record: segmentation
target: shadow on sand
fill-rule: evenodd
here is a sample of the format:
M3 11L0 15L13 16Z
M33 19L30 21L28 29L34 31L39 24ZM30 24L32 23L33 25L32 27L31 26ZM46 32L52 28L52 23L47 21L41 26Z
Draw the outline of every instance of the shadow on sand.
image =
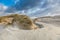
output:
M43 28L45 27L41 24L36 23L34 24L38 26L38 28Z

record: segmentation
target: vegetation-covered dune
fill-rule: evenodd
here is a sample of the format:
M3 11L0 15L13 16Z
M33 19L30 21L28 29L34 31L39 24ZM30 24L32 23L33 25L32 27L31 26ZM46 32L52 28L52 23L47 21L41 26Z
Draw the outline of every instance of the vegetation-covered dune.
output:
M35 29L36 27L33 22L30 18L31 17L29 17L25 15L13 14L12 15L4 16L0 17L0 24L3 23L1 24L9 25L13 25L13 24L15 21L17 25L18 24L20 27L18 28L27 29Z

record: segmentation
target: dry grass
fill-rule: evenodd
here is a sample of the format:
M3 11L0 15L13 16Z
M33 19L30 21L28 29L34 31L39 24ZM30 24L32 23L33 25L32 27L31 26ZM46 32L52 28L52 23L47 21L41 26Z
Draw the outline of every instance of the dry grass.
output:
M0 23L3 23L7 25L13 25L14 21L15 22L20 26L19 29L21 27L23 29L34 29L35 27L33 21L30 19L31 18L25 15L13 14L11 15L0 17Z

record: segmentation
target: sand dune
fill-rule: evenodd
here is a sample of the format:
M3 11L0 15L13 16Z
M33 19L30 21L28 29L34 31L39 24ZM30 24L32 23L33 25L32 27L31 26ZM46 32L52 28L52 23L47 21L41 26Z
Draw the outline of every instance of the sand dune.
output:
M0 40L60 40L60 29L58 21L60 20L58 19L54 20L56 19L52 18L54 19L50 18L40 18L40 21L35 22L39 25L42 25L44 27L40 28L39 28L35 30L22 30L16 27L8 26L7 28L2 28L2 31L0 28ZM2 24L0 27L4 27ZM16 26L16 24L14 25ZM44 19L44 20L43 21L43 19ZM56 25L55 26L55 24L56 24ZM57 23L58 23L58 24L57 24Z
M44 27L44 28L33 30L21 30L17 28L13 28L11 27L3 29L0 33L0 40L60 40L60 31L59 33L60 29L59 27L55 27L54 25L43 23L39 23L45 26Z

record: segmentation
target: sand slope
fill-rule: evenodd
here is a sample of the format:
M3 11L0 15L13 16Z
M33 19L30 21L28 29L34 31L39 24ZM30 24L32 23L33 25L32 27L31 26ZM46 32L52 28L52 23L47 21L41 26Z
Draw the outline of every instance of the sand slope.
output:
M13 28L11 27L3 29L0 33L0 40L60 40L60 31L59 33L60 29L59 27L55 27L54 25L43 23L39 23L41 24L45 27L40 29L34 30L20 30L17 28Z

